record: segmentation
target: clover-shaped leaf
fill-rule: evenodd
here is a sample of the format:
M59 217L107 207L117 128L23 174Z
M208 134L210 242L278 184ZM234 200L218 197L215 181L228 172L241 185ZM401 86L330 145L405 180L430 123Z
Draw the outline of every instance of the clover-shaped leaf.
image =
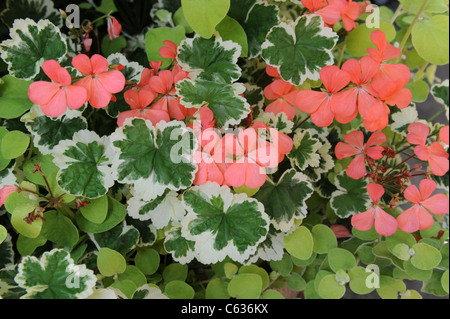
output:
M87 269L85 265L76 265L66 250L54 249L44 253L40 259L33 256L24 257L18 267L18 273L15 279L19 286L27 290L27 294L21 298L42 299L82 299L88 297L93 291L92 289L95 285L97 279L92 270Z
M183 201L188 213L182 221L182 234L186 239L195 241L196 258L201 262L207 264L221 261L228 256L233 260L243 262L256 251L258 244L265 240L269 227L269 219L262 204L255 199L249 198L244 194L233 194L228 187L209 182L200 186L191 188L183 194Z
M253 197L258 200L264 205L266 213L268 214L275 228L282 231L287 232L292 228L295 219L302 219L306 217L307 211L306 200L313 194L313 189L307 178L304 174L297 172L292 168L283 174L277 183L268 180Z
M330 202L332 210L341 218L346 218L357 213L366 211L371 202L370 198L366 190L367 185L367 181L364 179L355 180L349 177L344 172L336 176L335 181L337 189L332 195Z
M117 129L111 136L112 143L117 151L112 170L117 171L119 183L134 183L134 194L143 199L150 201L163 194L168 189L176 191L189 187L194 179L197 168L193 160L192 154L197 147L197 141L191 129L187 128L183 122L173 121L169 124L161 122L154 127L151 122L143 119L130 118L125 121L124 126Z
M319 71L325 66L330 65L335 61L331 52L337 42L338 38L337 34L327 27L325 27L321 17L316 15L301 16L294 22L287 24L283 22L272 28L262 46L262 58L270 65L277 68L283 80L287 81L295 85L301 85L306 79L319 80Z
M38 148L41 153L45 155L52 153L52 149L63 140L70 140L76 132L87 129L87 122L84 117L80 115L76 117L70 117L66 115L56 118L51 118L45 115L41 110L39 106L35 106L21 119L25 124L28 130L33 137L34 146Z
M40 68L43 62L47 60L53 59L60 62L67 52L67 47L65 42L62 38L60 30L48 20L40 20L38 23L28 18L26 19L16 19L13 24L10 34L11 39L3 41L0 45L1 58L8 64L8 68L9 74L19 79L27 80L31 80L40 72Z
M112 160L114 154L107 137L100 138L96 133L88 130L81 130L74 134L72 140L62 140L58 145L53 148L54 162L60 169L57 176L58 185L69 194L76 196L81 196L89 198L97 198L105 195L109 188L114 185L115 173L111 168Z

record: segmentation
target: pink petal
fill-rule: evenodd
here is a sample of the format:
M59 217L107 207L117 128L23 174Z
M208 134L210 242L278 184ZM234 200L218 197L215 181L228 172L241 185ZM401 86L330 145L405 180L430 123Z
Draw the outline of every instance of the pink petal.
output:
M354 179L359 179L365 176L366 174L366 169L364 155L357 155L352 161L348 167L347 168L346 172L348 176Z
M111 70L98 74L96 77L97 80L100 81L105 90L112 94L118 93L122 91L124 89L126 80L124 75L120 71L116 70Z
M357 116L357 99L358 91L355 87L350 89L334 94L331 98L330 106L336 117L336 120L341 123L346 124L345 122L350 122L353 118Z
M427 147L422 145L419 145L415 147L414 152L417 157L421 160L423 161L427 161L429 160L429 156Z
M61 86L55 83L43 81L38 81L30 84L28 90L28 96L31 101L35 104L40 105L47 104L55 95L60 90Z
M41 105L41 109L44 113L45 114L52 117L57 117L63 114L64 114L67 109L67 105L66 96L65 92L63 90L59 90L47 104Z
M94 54L91 58L92 72L95 74L99 74L107 71L109 67L109 63L106 58L98 54Z
M449 125L445 126L446 127L441 128L439 135L440 140L446 144L449 145Z
M346 238L351 237L351 233L350 232L345 226L337 224L334 224L330 226L330 228L338 239L341 238Z
M415 232L420 229L419 228L420 223L418 214L418 210L422 207L419 205L414 205L414 206L408 209L403 212L397 217L398 227L402 230L406 232L411 233Z
M139 109L134 109L136 110L131 110L123 112L120 113L117 119L117 125L120 127L122 127L124 123L127 118L142 117L141 113Z
M4 185L0 190L0 207L4 204L9 195L10 195L17 190L16 187L8 185Z
M436 189L437 185L433 180L429 179L424 179L420 182L419 187L421 195L421 199L422 201L428 199L431 195Z
M371 199L373 203L378 203L382 196L383 196L385 192L384 187L379 184L373 183L371 183L367 185L367 190Z
M404 192L404 197L409 201L415 204L419 204L420 203L422 199L422 195L420 193L418 188L414 185L409 185Z
M296 113L296 109L294 107L284 100L280 98L271 103L266 107L265 112L268 113L273 113L276 115L280 113L285 113L287 116L287 120L291 120L295 117Z
M321 92L310 90L303 90L299 92L298 93L296 103L297 108L302 111L310 114L316 111L325 99L327 99L327 94L323 92Z
M67 101L69 108L74 109L78 109L84 105L87 101L87 93L85 88L80 86L68 85L65 89Z
M160 122L162 121L169 122L170 122L170 118L168 112L161 110L156 110L152 108L150 109L145 109L143 112L142 118L144 118L150 120L154 126Z
M126 103L130 105L131 109L137 109L144 108L147 106L142 106L140 100L138 92L134 89L128 89L124 94L124 98Z
M77 86L83 87L86 90L87 100L89 100L91 95L92 89L92 83L93 81L91 76L87 76L79 80L72 85Z
M444 194L437 194L425 200L421 203L423 206L434 214L439 215L443 215L448 213L449 211L449 197Z
M315 112L311 114L311 119L313 123L320 127L326 127L330 126L333 122L334 118L334 114L331 109L330 103L330 99L325 99L319 107Z
M370 137L367 142L366 145L366 147L368 147L376 145L381 145L385 143L386 143L386 137L384 133L382 132L374 132Z
M379 146L375 146L367 149L365 153L370 157L375 160L378 160L382 158L383 157L384 147Z
M326 66L321 69L320 73L320 77L326 89L331 93L335 93L339 91L348 85L350 81L350 75L346 72L341 70L338 66L330 65L331 66Z
M84 74L89 75L93 73L92 68L91 61L87 55L83 54L79 54L72 59L72 64L75 69Z
M361 153L361 151L353 146L345 143L339 142L336 146L335 150L335 154L338 159L341 160L341 159L350 157L355 155Z
M155 76L150 79L149 84L150 88L154 91L158 93L165 94L169 93L172 88L174 81L172 72L168 70L164 70L160 72L158 76Z
M263 168L261 168L258 164L254 163L250 163L246 164L246 178L245 185L250 188L254 189L260 187L265 183L266 179L266 174Z
M374 219L375 213L374 207L368 210L368 211L354 215L353 215L351 219L351 223L353 227L360 231L367 231L371 229L374 223Z
M375 98L364 90L359 90L358 101L358 106L359 112L363 118L369 121L375 121L384 115L384 108L383 103Z
M111 100L111 92L110 92L104 88L101 81L94 79L92 82L92 89L91 94L89 100L90 105L94 107L95 108L102 108L107 106Z
M394 217L390 215L380 208L376 206L375 211L375 229L378 234L385 236L390 236L396 232L398 227L398 225L397 221Z
M246 164L244 163L234 163L229 166L225 172L224 176L226 181L227 185L235 187L240 187L244 185L246 176L245 174Z
M344 141L349 144L362 151L364 147L364 135L362 131L353 131L349 133L347 133L344 137Z
M187 112L186 108L182 105L180 103L178 99L174 97L169 97L168 100L168 108L170 117L175 119L176 120L183 120L186 118Z

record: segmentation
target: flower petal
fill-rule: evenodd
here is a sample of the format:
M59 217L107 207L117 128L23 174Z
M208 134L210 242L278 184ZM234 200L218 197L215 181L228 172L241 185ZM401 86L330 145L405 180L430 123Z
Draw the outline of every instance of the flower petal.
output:
M122 91L124 89L126 81L125 76L120 71L116 70L111 70L99 74L96 76L96 80L100 81L105 90L112 94L118 93Z
M351 219L351 223L353 227L360 231L367 231L371 229L374 223L374 221L375 211L373 207L365 212L356 214L357 215L353 215Z
M378 234L385 236L390 236L396 232L398 228L398 223L396 219L394 217L387 213L379 207L375 207L375 229Z
M448 213L449 211L449 197L444 194L437 194L425 200L421 203L422 205L423 206L434 214L439 215L443 215Z
M371 183L367 185L367 190L371 199L373 203L378 203L382 196L384 195L385 191L382 185L375 183Z
M63 90L59 90L47 104L41 105L41 109L43 112L45 114L52 117L57 117L63 114L64 114L67 109L67 105L66 96L65 92Z
M81 86L68 85L65 89L67 101L67 103L70 109L78 109L84 105L87 101L87 93L85 88Z
M366 171L365 160L364 155L360 154L362 155L358 155L355 157L347 168L346 172L348 176L354 179L359 179L365 176L366 175Z
M79 54L72 59L72 63L73 67L83 74L89 75L93 73L92 68L91 61L87 55L83 54Z
M303 91L299 91L297 96L296 103L297 108L302 111L310 114L316 111L324 100L327 99L327 94L323 92L321 92L310 90L301 90Z
M43 81L38 81L30 84L28 90L28 97L34 104L41 105L47 104L55 95L59 91L61 86L55 83Z
M418 188L414 185L409 185L404 192L404 196L406 200L415 204L419 204L420 203L422 199L422 195L420 193Z

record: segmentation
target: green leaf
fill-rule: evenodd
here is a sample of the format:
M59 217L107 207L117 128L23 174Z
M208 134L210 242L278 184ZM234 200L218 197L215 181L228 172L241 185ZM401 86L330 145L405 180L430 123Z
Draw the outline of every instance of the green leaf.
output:
M226 277L230 279L236 274L239 269L234 263L225 263L224 266L224 272Z
M92 270L87 269L84 264L75 265L68 252L63 250L54 249L50 251L44 252L40 260L33 256L24 257L18 267L18 273L15 279L19 286L27 290L27 294L21 298L42 299L82 299L87 297L92 294L97 279Z
M429 91L430 90L428 85L425 81L421 80L419 81L413 82L409 84L408 84L407 88L412 92L412 101L414 102L421 103L426 101L428 97Z
M412 249L415 252L411 258L411 263L417 268L423 270L428 270L432 269L436 267L440 264L442 257L439 250L427 244L423 243L418 243L414 245L413 244Z
M126 261L122 254L114 250L105 247L100 249L97 258L97 266L100 272L104 276L109 277L118 274L123 273L126 269Z
M183 27L184 27L186 34L189 34L194 32L194 31L190 26L187 21L184 14L183 9L181 6L174 14L173 17L173 21L177 26L179 25Z
M399 293L403 293L406 291L406 287L405 283L401 280L392 278L393 277L383 276L384 275L380 276L380 287L376 289L377 292L379 296L383 299L398 299L398 297Z
M270 65L277 68L283 80L287 81L295 85L301 85L306 79L319 80L319 72L325 65L331 65L334 61L331 51L337 43L338 37L330 28L325 27L321 17L316 15L307 15L305 16L300 16L296 21L289 24L282 23L272 28L262 46L262 58Z
M444 288L442 282L442 277L446 271L438 269L434 269L433 272L431 279L425 282L424 283L421 290L423 292L437 296L444 296L448 295L448 293Z
M93 223L88 220L81 214L76 214L76 221L79 229L87 233L93 234L100 233L107 231L111 229L123 221L126 215L126 209L123 204L112 198L108 196L108 211L105 220L100 224Z
M327 299L339 299L343 297L346 291L345 286L341 285L335 278L335 275L331 274L327 275L321 279L319 284L318 287L317 292L322 298Z
M259 245L255 254L250 258L248 262L256 262L260 259L267 261L280 260L283 258L284 243L283 240L286 234L286 233L277 230L271 225L270 225L268 234L265 240Z
M111 168L112 161L114 153L107 137L99 137L95 132L87 130L82 130L75 133L72 140L63 140L58 145L53 148L54 162L60 169L57 177L58 185L69 194L94 199L102 196L106 194L110 187L114 186L115 172Z
M196 255L195 248L195 241L188 240L182 235L181 230L181 226L174 226L173 228L165 233L165 237L164 246L167 252L171 253L174 260L178 262L183 264L188 263L194 259Z
M62 38L60 30L48 20L41 20L38 22L28 19L16 19L10 32L11 39L3 41L0 45L1 58L8 64L8 70L10 75L18 79L29 80L33 79L40 71L41 66L44 61L52 59L56 60L60 63L67 51L66 43Z
M2 225L0 225L0 244L4 242L8 234L6 228Z
M219 278L213 278L208 284L205 291L205 298L208 299L229 299L230 297L227 290L228 284L227 282L223 281Z
M201 36L208 39L212 36L216 26L225 18L230 7L230 0L183 0L181 1L184 14L187 21L194 31Z
M174 280L185 281L187 277L188 273L188 267L189 266L176 263L173 263L164 268L163 273L163 278L165 282L169 282Z
M7 159L13 159L18 157L24 153L27 149L30 142L30 137L22 132L15 130L7 133L3 136L1 146L1 152L3 157Z
M35 210L35 206L32 204L21 204L16 207L12 213L11 219L11 223L15 230L21 234L25 236L30 238L34 238L38 237L42 229L43 221L41 218L38 218L30 224L24 220L29 214Z
M30 18L36 21L47 19L60 28L62 25L62 17L60 13L54 6L53 2L49 0L36 0L32 1L24 0L6 0L6 9L1 12L0 17L3 22L9 27L12 26L15 19L24 18Z
M433 64L444 65L449 63L449 17L444 15L436 15L428 19L419 20L414 26L412 30L412 40L414 47L419 55L425 60Z
M282 259L280 260L276 260L270 261L270 265L273 270L277 272L282 276L286 277L292 272L293 268L293 264L291 256L289 254L285 253L282 257Z
M102 53L104 56L108 56L112 54L120 52L123 49L127 47L127 42L125 37L124 36L120 36L112 40L110 40L109 36L105 35L102 40L101 45L101 49Z
M349 288L355 293L361 295L369 294L371 292L376 288L374 287L369 287L367 284L368 277L374 275L371 271L367 272L363 267L358 266L349 270L348 274L350 277Z
M216 125L221 128L225 128L231 125L238 125L243 119L247 117L250 111L250 106L244 97L239 96L245 91L245 87L241 83L227 84L213 82L202 80L192 81L194 80L186 79L175 84L181 99L180 103L188 108L199 108L206 105L210 108L213 113L216 120Z
M97 224L101 224L106 219L108 211L108 196L104 195L104 196L89 201L87 205L83 207L80 207L80 211L85 219L93 223Z
M365 24L361 24L359 25L349 33L346 39L347 47L348 52L353 56L357 57L361 57L367 55L367 48L376 48L371 40L370 36L372 32L376 30L380 30L385 33L387 42L392 42L396 35L396 31L394 25L386 21L380 21L380 27L375 29L372 25L370 28Z
M119 290L127 299L131 299L137 289L137 287L135 283L131 280L127 279L123 280L116 280L111 286L111 287Z
M347 250L346 250L342 248L335 248L331 250L330 250L328 254L328 262L332 270L336 273L340 270L349 270L355 267L356 265L356 260L353 254Z
M2 156L1 151L1 145L3 138L8 132L7 128L1 127L0 128L0 177L0 182L5 185L8 185L5 183L8 176L13 176L12 171L6 169L9 165L11 161L10 159L7 159ZM15 182L15 176L14 179L12 182Z
M205 264L213 263L223 260L227 255L233 260L242 263L255 251L258 245L266 238L269 227L269 220L262 204L253 198L249 198L244 194L232 194L230 189L225 186L220 186L214 183L206 183L200 186L192 188L183 193L183 200L188 213L181 222L182 226L182 235L187 239L195 242L196 259Z
M293 256L298 259L305 260L309 259L313 252L313 245L314 247L313 237L309 229L304 226L300 226L299 228L292 233L288 235L284 238L284 242L286 250Z
M286 232L292 228L295 220L306 218L307 212L306 200L313 194L313 188L306 176L301 173L296 172L295 169L289 169L282 175L277 183L268 180L253 197L263 204L266 212L271 220L271 224L278 230Z
M449 99L450 101L449 94L449 81L448 79L438 84L433 85L431 89L431 92L435 100L442 105L446 107L448 113L449 105Z
M11 237L7 232L5 228L1 225L0 226L0 269L3 269L7 267L10 268L15 265L14 260L14 254L13 245L11 241Z
M399 229L396 233L386 238L386 243L387 247L392 254L398 258L402 260L409 260L410 256L409 250L416 242L414 236Z
M0 83L0 118L10 119L19 117L25 112L31 108L33 104L28 97L28 88L31 82L18 79L8 74L1 78Z
M411 260L410 260L403 262L403 266L405 271L408 276L415 280L426 281L430 280L432 276L433 271L432 269L428 270L422 270L417 268L412 264Z
M105 247L112 249L122 254L125 254L132 250L137 244L139 240L139 231L135 227L127 225L125 223L121 223L110 230L104 232L90 235L91 239L96 245L98 249Z
M391 262L396 266L402 269L403 265L403 260L400 259L390 252L387 246L387 243L382 241L375 245L372 250L374 255L381 258L386 259L387 259ZM404 252L401 253L404 254Z
M220 35L221 38L225 41L229 40L234 42L240 45L241 49L240 57L247 57L248 53L248 45L247 36L244 30L240 24L234 19L227 16L217 25L216 29Z
M306 287L306 282L300 275L300 274L293 272L286 278L286 282L290 289L297 291L303 291Z
M147 284L147 280L145 275L135 266L131 265L127 265L126 270L122 273L118 275L118 280L120 281L129 280L133 282L136 286L136 287L140 287Z
M285 299L283 295L278 291L273 289L267 289L261 294L260 299Z
M151 29L146 33L145 40L145 48L147 55L147 57L150 62L155 61L163 61L161 68L166 68L172 63L173 59L166 59L161 56L159 52L160 48L164 46L163 41L171 41L177 45L178 45L186 38L184 29L182 26L178 26L174 28L163 27Z
M445 292L449 293L449 270L447 269L442 276L441 279L442 286L445 291Z
M430 0L427 6L425 7L424 12L429 13L442 13L448 11L448 1L446 0ZM415 14L419 11L423 4L423 0L399 0L400 3L403 4L403 10Z
M151 248L140 248L137 253L135 257L135 263L138 268L146 275L150 275L154 274L157 270L159 266L160 262L160 257L157 251Z
M367 181L364 179L355 180L349 177L343 172L336 176L335 183L337 190L331 194L332 196L330 201L331 207L340 218L346 218L357 213L366 211L371 202L371 201L366 189L367 185Z
M231 297L239 299L256 299L260 296L262 288L262 280L260 276L256 274L248 273L243 273L236 276L229 282L228 287L228 292Z
M68 249L68 250L72 249L77 242L78 242L79 236L78 230L69 218L65 216L61 213L57 211L48 211L44 213L45 222L42 228L41 235L48 240L58 245L59 247Z
M37 172L33 173L35 168L34 164L39 164L43 173L44 173L48 180L51 176L57 174L58 168L53 162L53 155L37 155L32 158L23 164L23 170L26 178L31 182L39 185L46 186L45 180L43 178L41 174Z
M320 254L327 253L332 249L337 247L337 240L335 235L331 229L327 226L322 224L318 224L313 227L311 231L312 233L314 244L313 251Z
M317 132L314 130L298 130L293 138L293 147L291 151L286 155L290 160L292 166L295 166L298 170L303 171L309 167L318 167L320 163L320 157L319 150L322 146L319 140L312 136Z
M16 244L18 251L22 256L32 255L36 248L44 245L47 241L47 239L41 235L40 235L36 238L30 238L19 234Z
M165 293L170 299L192 299L194 296L195 292L193 288L189 285L183 281L175 280L170 282L165 286L164 294Z
M256 274L260 276L262 280L262 289L266 289L269 285L270 284L270 280L269 276L267 272L264 268L259 267L256 265L243 265L239 270L239 274L250 273Z

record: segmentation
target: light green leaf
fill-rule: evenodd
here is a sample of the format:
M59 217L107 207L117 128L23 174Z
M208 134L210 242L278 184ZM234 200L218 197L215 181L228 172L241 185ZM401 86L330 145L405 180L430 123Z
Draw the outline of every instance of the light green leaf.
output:
M19 79L27 80L31 80L39 73L42 63L47 60L53 59L61 62L67 51L66 43L62 38L60 30L48 20L41 20L36 22L28 18L26 19L16 19L13 24L10 34L11 39L3 41L0 45L1 58L8 64L8 68L9 74Z
M306 176L301 173L296 172L295 169L289 169L280 178L278 182L274 183L269 179L253 197L260 201L264 206L266 212L271 220L272 225L278 230L286 232L290 230L294 225L294 221L305 218L307 214L306 200L313 194L313 188Z
M341 285L335 278L335 275L331 274L327 275L321 279L319 284L318 287L317 292L322 298L327 299L339 299L343 297L345 293L345 286Z
M31 108L33 104L28 97L28 88L31 82L18 79L8 74L1 78L0 83L0 118L10 119L18 117Z
M335 235L331 229L327 226L322 224L317 224L311 230L313 238L314 244L313 251L320 254L327 253L332 249L337 247L337 240Z
M363 267L358 266L349 270L348 274L350 277L349 288L355 293L360 295L364 295L370 293L376 288L371 286L367 285L368 276L374 276L375 274L371 272L367 272Z
M136 287L140 287L147 284L147 280L145 275L135 266L131 265L127 265L126 270L122 273L118 275L118 280L121 281L125 280L129 280L135 283Z
M285 253L280 260L276 260L270 261L270 267L276 272L285 277L289 276L293 269L293 264L291 256L287 253Z
M284 242L286 250L293 256L299 259L304 260L309 259L313 252L313 245L314 247L313 237L309 229L304 226L300 226L299 228L292 233L284 237Z
M123 273L126 269L126 261L122 254L114 250L105 247L100 249L97 258L97 266L101 274L108 277L118 274Z
M32 255L36 248L44 245L47 241L47 239L41 235L36 238L30 238L19 234L16 244L18 252L23 256Z
M68 252L63 250L54 249L44 253L40 259L33 256L24 257L18 267L18 273L15 278L15 280L19 286L27 290L27 294L21 298L40 299L82 299L87 297L93 293L93 287L95 286L97 279L92 270L87 269L85 265L75 265Z
M297 291L303 291L306 287L306 281L297 273L293 272L286 278L286 282L290 289Z
M441 281L443 289L447 292L448 295L449 291L449 270L447 269L444 273L441 278Z
M41 235L48 240L58 245L59 247L68 249L68 250L72 249L77 242L79 238L78 230L69 218L65 216L61 213L57 211L48 211L44 213L45 222L42 228Z
M135 263L138 268L146 275L150 275L154 274L157 270L159 266L160 262L160 257L157 251L152 248L140 248L137 253L135 257Z
M41 174L37 172L33 173L35 168L34 164L39 164L43 173L44 173L47 179L53 175L57 176L55 175L58 171L58 167L53 163L53 155L37 155L32 158L24 163L23 168L24 174L27 179L31 182L39 185L46 186L45 180L43 178Z
M236 274L239 269L234 263L231 263L227 262L226 264L225 262L223 269L224 267L224 272L226 277L230 279Z
M427 244L423 243L418 243L414 245L413 244L412 249L415 252L411 258L411 263L417 268L423 270L429 270L434 268L438 266L441 261L442 257L438 249Z
M230 7L230 0L183 0L181 1L184 14L187 21L194 31L201 36L208 39L212 36L216 26L225 18Z
M421 80L419 81L413 82L408 84L407 88L412 92L412 101L419 103L425 102L426 101L428 97L429 91L430 90L428 85L425 81Z
M85 218L89 221L96 224L100 224L106 219L108 211L108 196L104 195L104 196L89 201L87 205L83 207L80 207L80 211Z
M386 238L386 243L387 247L392 254L398 258L402 260L409 260L410 256L409 250L416 242L415 238L411 234L404 232L399 229L396 233Z
M448 11L448 1L446 0L430 0L427 6L425 7L424 12L429 13L442 13ZM421 0L399 0L400 3L403 4L403 10L415 14L419 11L422 6L424 2Z
M382 275L381 277L380 275L380 287L376 289L377 292L379 296L383 299L398 299L399 293L403 293L406 291L406 287L405 283L401 280L399 279L395 279L391 277Z
M189 285L183 281L175 280L170 282L165 286L164 292L169 298L170 299L192 299L194 296L195 292L193 288Z
M206 183L200 186L191 188L183 194L184 205L188 213L182 221L182 235L187 239L195 242L196 259L205 264L214 263L223 260L227 255L233 260L243 263L257 248L258 244L265 240L269 227L269 219L262 204L253 198L249 198L244 194L232 194L228 187L212 183Z
M7 159L13 159L18 157L24 153L27 149L30 142L30 137L22 132L15 130L7 133L3 136L1 143L1 152L3 157Z
M6 228L2 225L0 225L0 244L4 242L8 234Z
M270 279L268 274L266 270L256 265L243 265L239 270L239 274L249 273L256 274L260 276L262 280L262 289L266 289L269 285L270 283Z
M112 168L118 175L118 181L122 183L134 183L134 195L139 197L146 201L150 201L163 194L168 189L175 191L189 187L194 179L197 168L192 156L194 151L197 147L197 140L191 129L187 128L183 122L173 121L169 123L161 122L154 127L150 121L136 118L130 118L125 121L124 125L116 130L111 136L111 140L116 152Z
M16 207L12 213L11 219L11 223L15 230L21 234L25 236L30 238L34 238L38 237L42 229L43 221L41 218L38 218L30 224L24 220L27 216L35 210L35 206L32 204L21 204Z
M131 299L136 291L137 287L135 283L131 280L127 279L123 280L117 280L110 286L113 288L117 289L116 294L118 289L118 295L122 297L122 298Z
M178 25L183 26L187 34L193 33L194 31L190 26L187 21L184 15L184 13L182 7L181 7L174 13L173 17L173 21L178 27Z
M366 179L362 178L358 180L355 180L347 176L347 175L344 171L338 175L336 175L335 182L337 189L332 195L330 202L331 207L340 218L346 218L357 213L366 211L371 202L371 201L366 189L367 185Z
M236 276L232 279L228 285L228 292L231 297L239 299L256 299L260 296L262 288L262 280L260 276L256 274L248 273L244 273Z
M230 298L227 287L228 287L228 283L224 281L219 278L213 278L208 284L205 291L205 295L206 299L228 299Z
M187 265L183 265L178 263L173 263L164 268L163 273L163 278L165 282L169 282L175 280L185 281L187 277L189 269Z
M332 270L337 273L340 270L349 270L355 267L356 265L356 260L353 254L347 250L342 248L335 248L331 250L330 249L328 256L328 262Z
M380 27L375 29L372 25L370 28L365 24L360 24L353 30L349 33L346 39L347 47L348 52L353 56L357 57L361 57L367 55L367 48L376 48L371 40L370 36L372 32L376 30L380 30L385 33L387 42L393 41L396 35L396 31L394 25L386 21L380 21Z
M319 70L327 65L331 65L334 61L331 51L337 43L338 37L330 28L325 27L321 17L316 15L301 16L294 22L287 24L283 22L277 26L272 28L262 46L262 58L270 65L277 68L283 80L287 81L295 85L301 85L306 79L319 80Z
M139 231L135 227L127 225L125 223L121 223L110 230L105 232L93 234L89 234L91 239L97 247L99 249L105 247L112 249L122 254L125 254L132 250L137 245L139 238Z
M419 55L425 60L433 64L444 65L449 63L449 17L444 15L436 15L428 19L419 20L414 26L412 30L412 40L414 47Z
M216 29L220 35L221 38L225 41L229 40L234 42L240 45L241 49L240 57L246 57L248 54L248 45L247 36L244 30L240 24L234 19L227 16L217 25Z
M421 291L430 294L437 296L444 296L448 295L448 293L444 288L442 282L442 277L446 271L438 269L434 269L433 272L432 276L430 280L426 281L422 287Z
M185 34L185 30L182 26L178 26L174 28L163 27L151 29L146 33L145 40L145 48L147 55L148 61L163 61L161 68L165 69L172 63L173 59L166 59L161 56L159 52L160 48L164 46L163 41L169 40L178 45L186 38Z
M109 141L107 137L99 137L94 131L82 130L75 133L72 140L63 140L58 145L53 148L54 162L60 169L57 176L58 185L69 194L94 199L102 196L106 194L110 187L114 186L115 172L110 168L114 154Z
M411 260L410 260L403 262L403 266L405 271L408 276L415 280L426 281L430 280L432 276L433 271L432 269L426 270L422 270L417 268L412 264Z

